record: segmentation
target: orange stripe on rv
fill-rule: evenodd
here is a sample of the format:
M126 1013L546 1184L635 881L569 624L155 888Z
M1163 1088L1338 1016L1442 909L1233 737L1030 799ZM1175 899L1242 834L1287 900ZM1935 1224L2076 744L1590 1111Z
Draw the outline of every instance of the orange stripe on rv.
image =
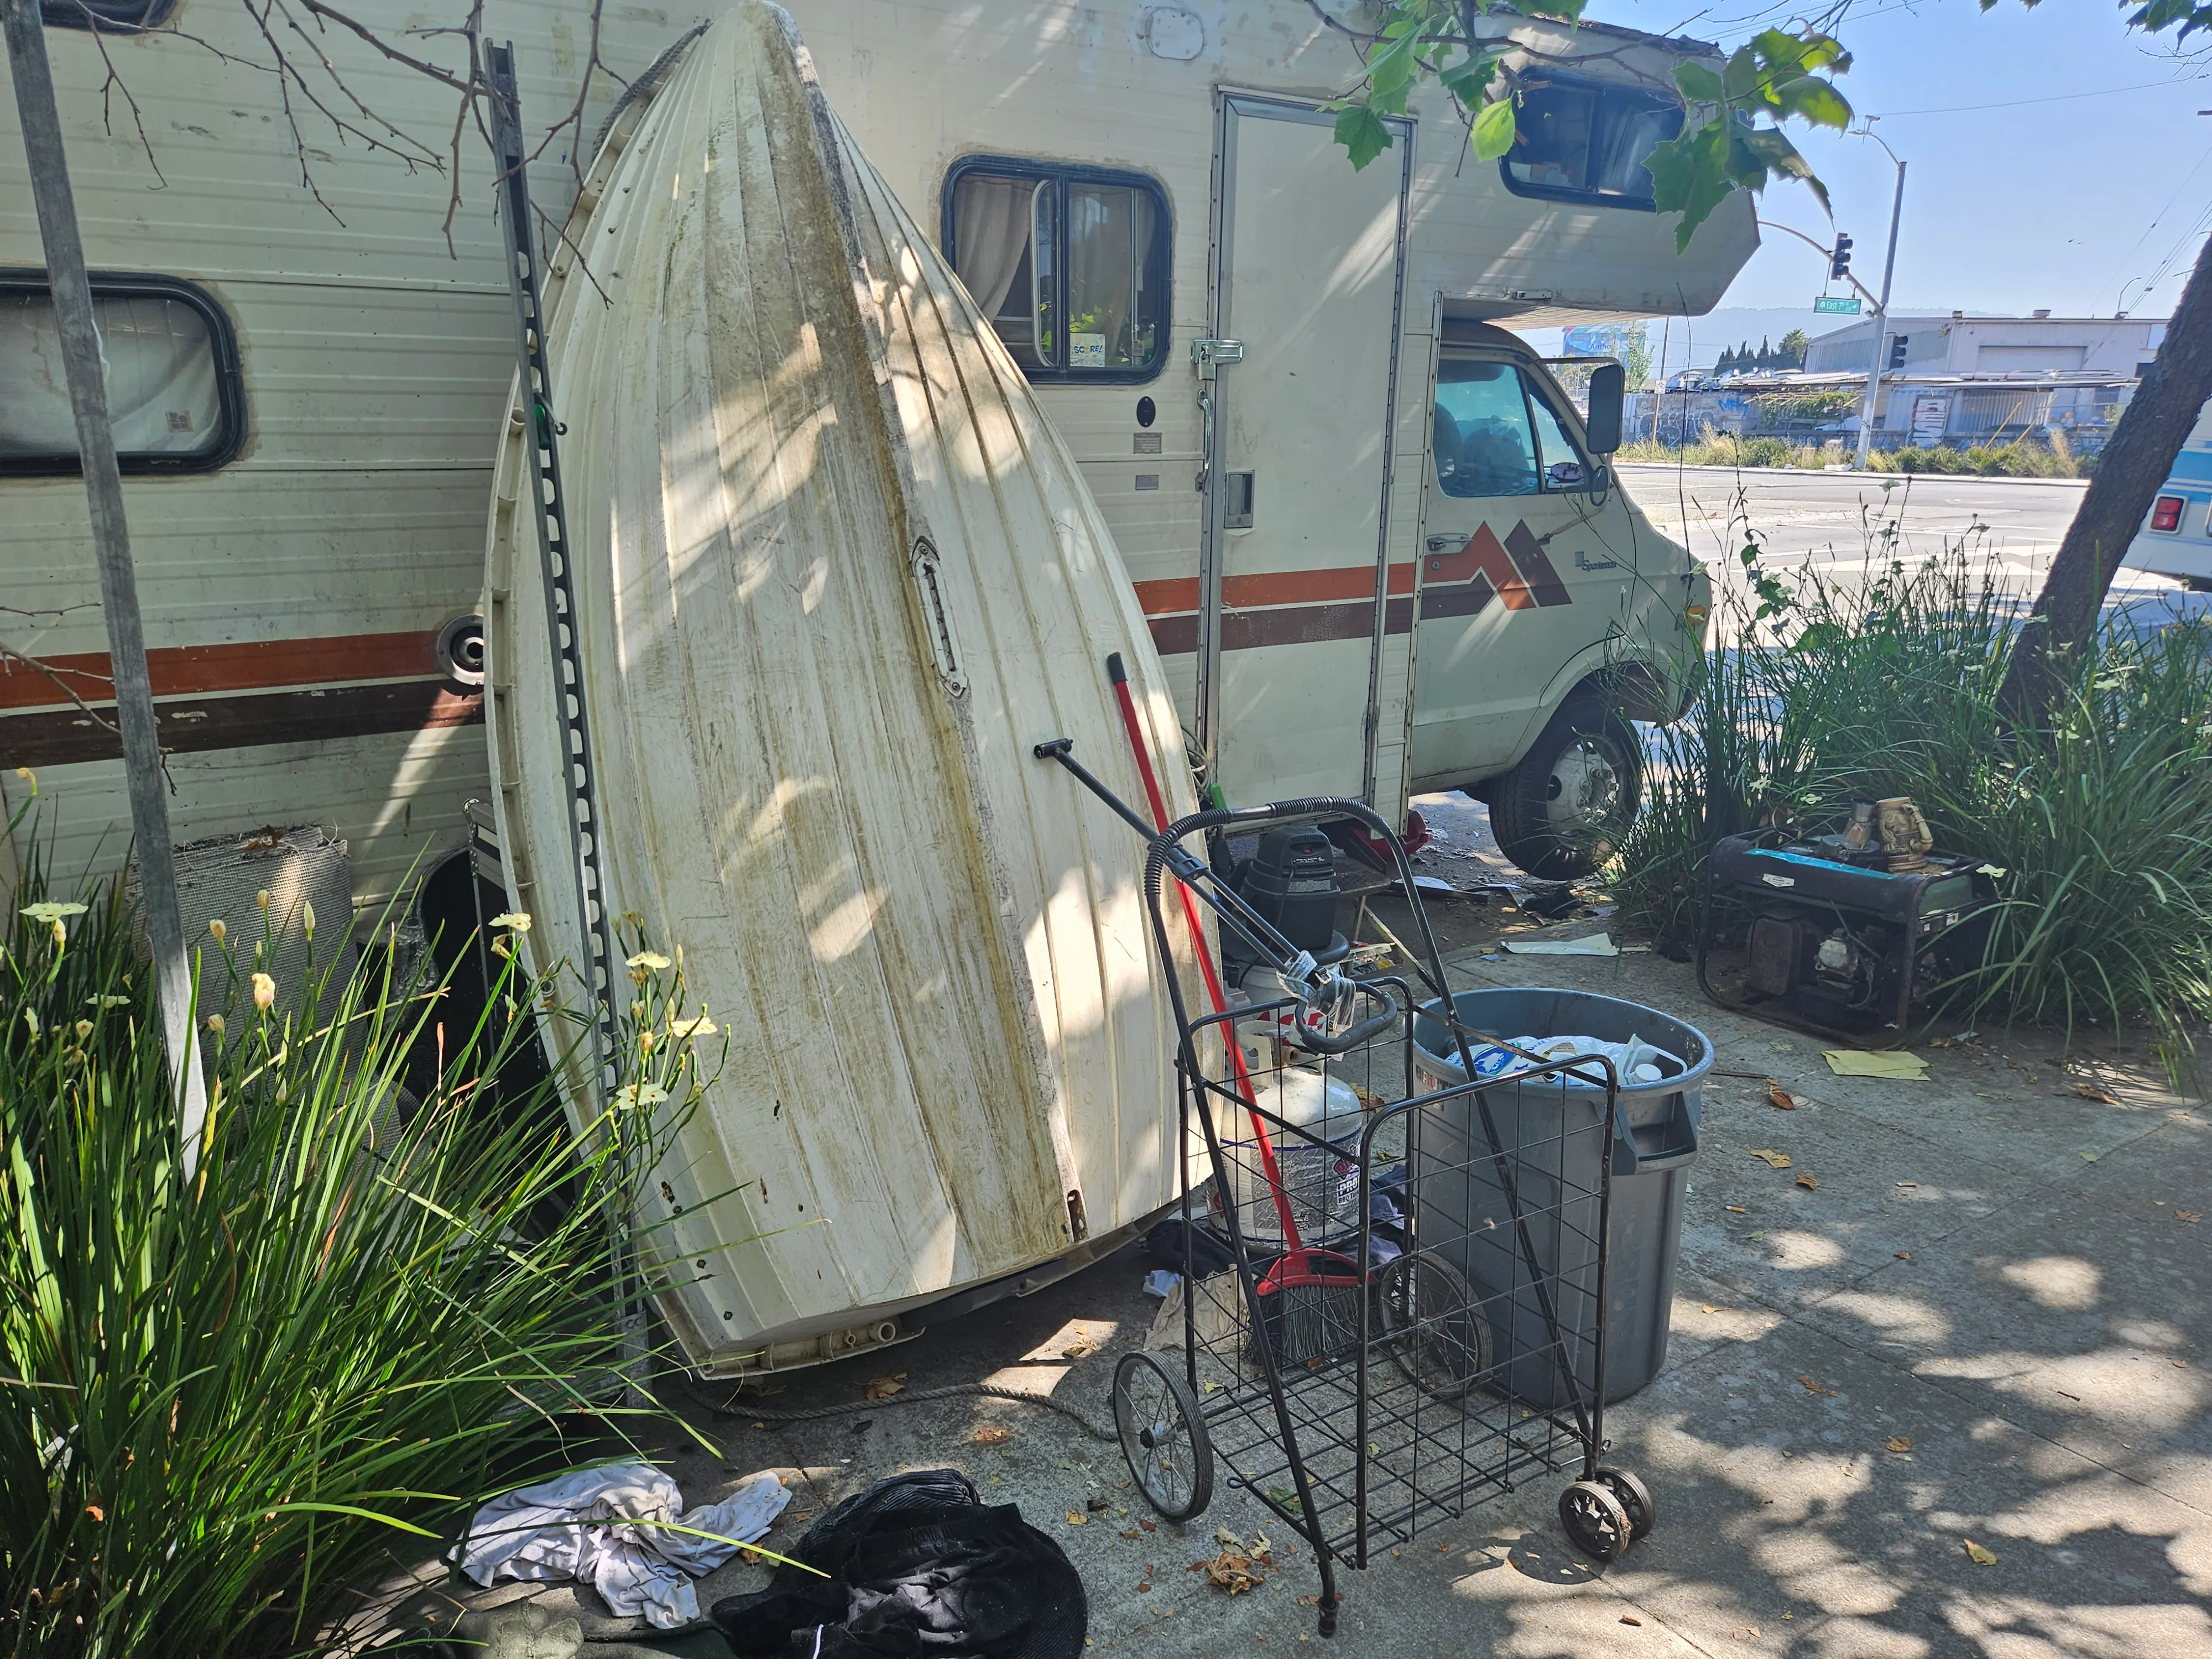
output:
M425 631L283 640L157 648L148 653L153 692L161 696L434 677L441 673L434 633ZM41 659L70 690L93 704L113 701L110 659L104 652ZM52 678L18 662L0 663L0 709L65 705L69 700Z
M1374 592L1374 567L1367 565L1227 577L1224 584L1223 603L1230 609L1372 599ZM1200 607L1200 586L1195 577L1138 581L1133 585L1141 606L1148 617L1195 611ZM1388 592L1393 595L1409 594L1414 585L1414 567L1409 562L1388 567Z

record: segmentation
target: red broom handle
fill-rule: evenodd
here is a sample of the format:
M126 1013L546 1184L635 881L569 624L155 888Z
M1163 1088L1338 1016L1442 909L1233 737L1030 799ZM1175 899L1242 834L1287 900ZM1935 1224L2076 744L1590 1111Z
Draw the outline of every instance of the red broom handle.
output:
M1291 1252L1302 1253L1304 1249L1280 1176L1272 1142L1256 1108L1256 1093L1245 1063L1234 1022L1230 1022L1224 1033L1236 1078L1256 1135L1263 1168ZM1106 665L1156 827L1164 830L1171 822L1150 755L1121 656L1118 652L1109 655ZM1215 1014L1227 1013L1224 994L1205 941L1196 902L1187 886L1178 879L1178 891L1206 988Z

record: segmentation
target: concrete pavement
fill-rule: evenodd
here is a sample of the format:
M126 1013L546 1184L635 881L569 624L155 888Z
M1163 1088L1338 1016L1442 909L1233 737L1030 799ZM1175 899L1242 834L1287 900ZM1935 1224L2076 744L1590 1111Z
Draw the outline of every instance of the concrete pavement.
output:
M1686 968L1656 957L1484 959L1497 930L1529 919L1453 901L1455 981L1580 985L1676 1012L1714 1037L1722 1071L1705 1095L1702 1152L1691 1184L1668 1364L1654 1385L1611 1413L1612 1458L1644 1475L1661 1510L1657 1530L1602 1573L1575 1556L1553 1514L1564 1477L1541 1477L1347 1573L1338 1651L1365 1655L1806 1655L1827 1659L2212 1654L2212 1113L2171 1094L2140 1047L2080 1038L2066 1070L2056 1036L2001 1033L1932 1049L1927 1083L1834 1078L1814 1040L1723 1012L1699 1000ZM1182 1528L1152 1521L1115 1449L1052 1413L994 1399L957 1398L798 1425L696 1418L726 1451L719 1463L669 1445L686 1492L708 1495L753 1468L781 1468L801 1492L773 1546L844 1494L902 1468L953 1464L1062 1540L1089 1587L1092 1649L1164 1655L1255 1654L1314 1641L1310 1557L1285 1558L1262 1589L1230 1600L1188 1568L1217 1551L1213 1529L1297 1543L1224 1476L1210 1510ZM945 1326L871 1362L794 1375L760 1404L783 1410L862 1401L871 1375L902 1374L909 1391L985 1379L1054 1395L1103 1425L1114 1360L1144 1335L1156 1308L1132 1252L1036 1295ZM757 1584L759 1569L732 1565L712 1589ZM1790 1155L1787 1173L1749 1156L1754 1146ZM1768 1077L1798 1102L1787 1114L1769 1103Z

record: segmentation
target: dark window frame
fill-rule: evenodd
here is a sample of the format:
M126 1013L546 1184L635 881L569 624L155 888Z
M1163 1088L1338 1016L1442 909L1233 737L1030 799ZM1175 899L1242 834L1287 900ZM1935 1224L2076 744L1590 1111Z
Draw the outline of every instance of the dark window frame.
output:
M164 27L173 11L178 0L40 0L41 20L46 27L132 33L149 32Z
M1509 192L1523 198L1650 213L1658 211L1654 200L1588 188L1534 184L1516 179L1510 169L1514 154L1510 149L1498 161L1499 175ZM1681 112L1680 105L1661 93L1573 74L1547 70L1522 76L1522 85L1589 92L1601 98L1618 98L1654 107L1670 107Z
M218 471L238 459L247 436L247 407L235 331L229 315L210 292L185 279L158 273L93 270L88 274L94 299L150 297L177 301L191 307L207 325L216 380L221 440L210 448L186 453L118 453L118 469L126 477L191 475ZM82 457L72 455L0 457L0 477L82 476ZM50 295L48 272L39 268L0 268L0 295Z
M1160 295L1159 326L1151 362L1133 368L1081 369L1066 366L1067 330L1060 326L1055 356L1061 360L1054 368L1022 368L1030 384L1062 386L1130 386L1158 380L1168 364L1172 323L1172 254L1175 228L1170 194L1159 179L1142 173L977 152L957 158L946 171L940 191L940 250L947 264L957 270L955 198L960 180L972 173L1051 181L1054 185L1055 264L1054 303L1058 319L1068 316L1067 198L1069 184L1091 184L1142 190L1152 200L1158 228L1146 275Z

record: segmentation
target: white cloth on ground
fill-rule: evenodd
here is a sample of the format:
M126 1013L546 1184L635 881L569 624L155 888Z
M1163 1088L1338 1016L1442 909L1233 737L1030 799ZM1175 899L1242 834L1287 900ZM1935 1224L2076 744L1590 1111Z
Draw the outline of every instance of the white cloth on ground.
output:
M487 1588L501 1577L542 1582L573 1578L592 1587L617 1616L643 1616L657 1628L675 1628L701 1617L693 1578L723 1565L739 1546L762 1537L791 1497L773 1474L757 1473L721 1502L684 1511L680 1491L672 1477L647 1463L635 1462L570 1472L495 1498L478 1510L462 1547L462 1567L472 1580Z

